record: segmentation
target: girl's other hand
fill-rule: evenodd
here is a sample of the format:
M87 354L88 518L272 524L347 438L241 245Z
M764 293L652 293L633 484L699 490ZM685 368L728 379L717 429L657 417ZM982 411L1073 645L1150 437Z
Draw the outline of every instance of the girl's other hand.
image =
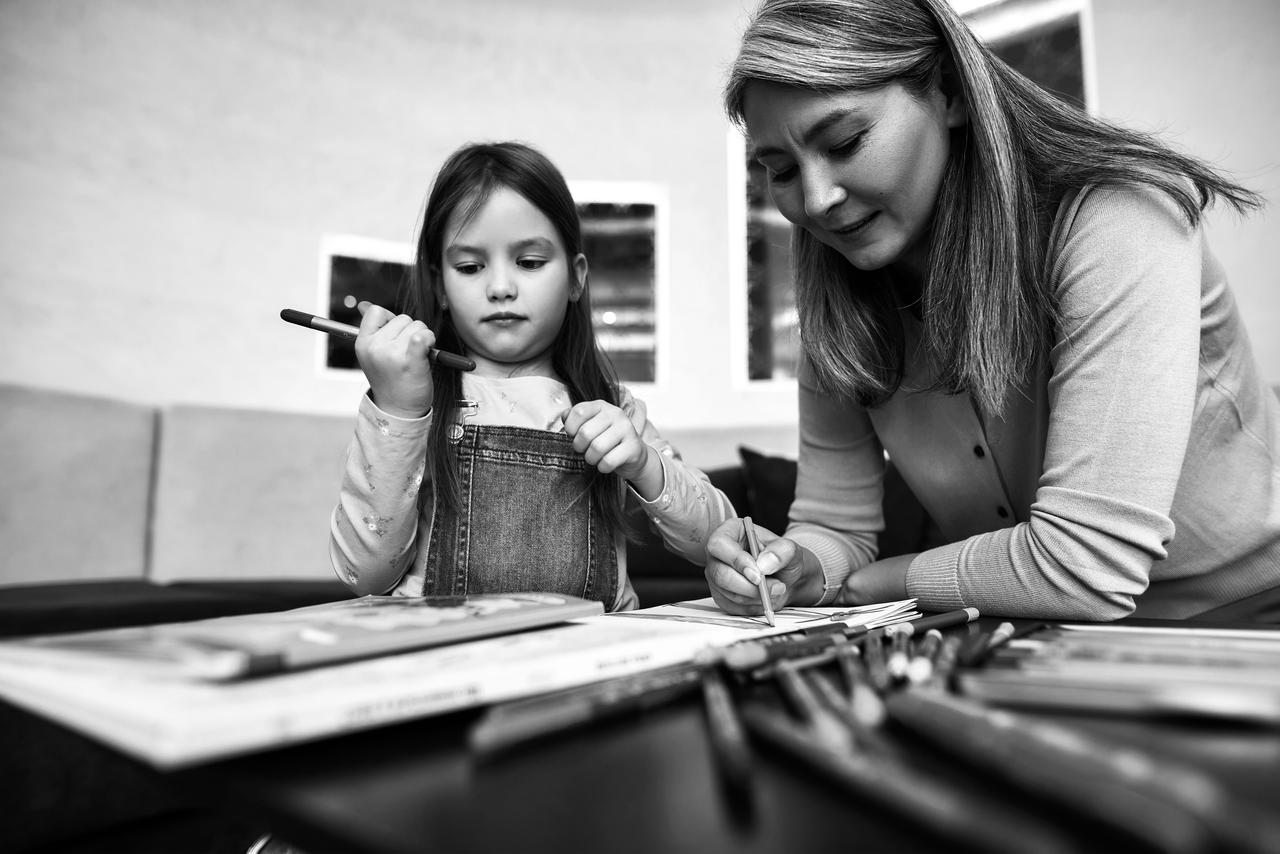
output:
M756 580L762 574L765 578L766 588L775 611L800 598L808 598L809 572L805 558L806 552L789 539L781 537L756 524L755 529L762 548L758 558L753 559L746 547L746 538L742 519L734 518L724 522L713 532L706 545L707 560L704 571L712 597L720 608L730 614L755 615L764 613ZM811 599L816 602L822 589L820 577L818 583L818 596Z
M381 410L397 417L416 418L424 416L432 407L434 392L428 352L435 342L435 335L425 324L406 315L395 315L382 307L363 301L356 306L362 316L355 348L357 359L370 384L373 401Z
M572 439L574 450L583 455L585 462L606 474L614 472L631 483L646 500L653 500L662 489L662 468L656 452L641 439L628 415L618 407L602 400L579 402L563 414L564 432ZM649 490L656 478L656 488Z

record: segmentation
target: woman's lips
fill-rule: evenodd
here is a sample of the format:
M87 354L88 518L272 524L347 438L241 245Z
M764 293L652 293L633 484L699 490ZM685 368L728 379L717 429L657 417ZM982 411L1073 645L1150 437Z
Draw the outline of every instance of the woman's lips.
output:
M850 225L843 228L833 229L832 232L844 236L853 236L862 230L869 224L879 215L879 211L875 211L862 219L857 221Z

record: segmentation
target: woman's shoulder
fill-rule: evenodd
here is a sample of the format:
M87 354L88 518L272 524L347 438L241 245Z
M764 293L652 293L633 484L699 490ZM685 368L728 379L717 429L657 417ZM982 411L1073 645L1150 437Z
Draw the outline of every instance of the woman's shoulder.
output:
M1186 234L1195 230L1195 225L1189 222L1179 203L1164 189L1148 185L1106 183L1088 185L1068 191L1059 202L1053 230L1054 246L1099 224L1137 226L1148 224Z
M1119 184L1093 184L1068 192L1059 203L1049 240L1050 268L1061 272L1063 265L1083 261L1107 263L1107 258L1119 262L1134 255L1156 252L1165 246L1198 244L1200 226L1189 221L1179 203L1167 192L1157 187Z

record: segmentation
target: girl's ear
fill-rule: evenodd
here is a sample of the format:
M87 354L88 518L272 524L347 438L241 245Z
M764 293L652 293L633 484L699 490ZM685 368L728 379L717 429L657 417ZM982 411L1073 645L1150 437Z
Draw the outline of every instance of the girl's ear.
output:
M429 280L432 291L437 300L441 310L448 310L448 304L443 282L442 274L439 267L431 267L429 270Z
M958 128L968 123L968 108L964 95L962 82L951 56L946 56L940 65L939 86L945 99L945 119L949 128Z
M570 284L569 302L578 302L585 290L587 283L589 268L587 260L584 254L580 253L573 259L573 279Z

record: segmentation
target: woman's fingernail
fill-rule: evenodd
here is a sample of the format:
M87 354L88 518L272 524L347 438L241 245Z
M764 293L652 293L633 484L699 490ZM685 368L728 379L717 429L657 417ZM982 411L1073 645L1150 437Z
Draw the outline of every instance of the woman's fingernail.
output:
M778 569L780 564L777 556L771 553L766 553L757 559L756 565L760 572L765 575L770 574Z

